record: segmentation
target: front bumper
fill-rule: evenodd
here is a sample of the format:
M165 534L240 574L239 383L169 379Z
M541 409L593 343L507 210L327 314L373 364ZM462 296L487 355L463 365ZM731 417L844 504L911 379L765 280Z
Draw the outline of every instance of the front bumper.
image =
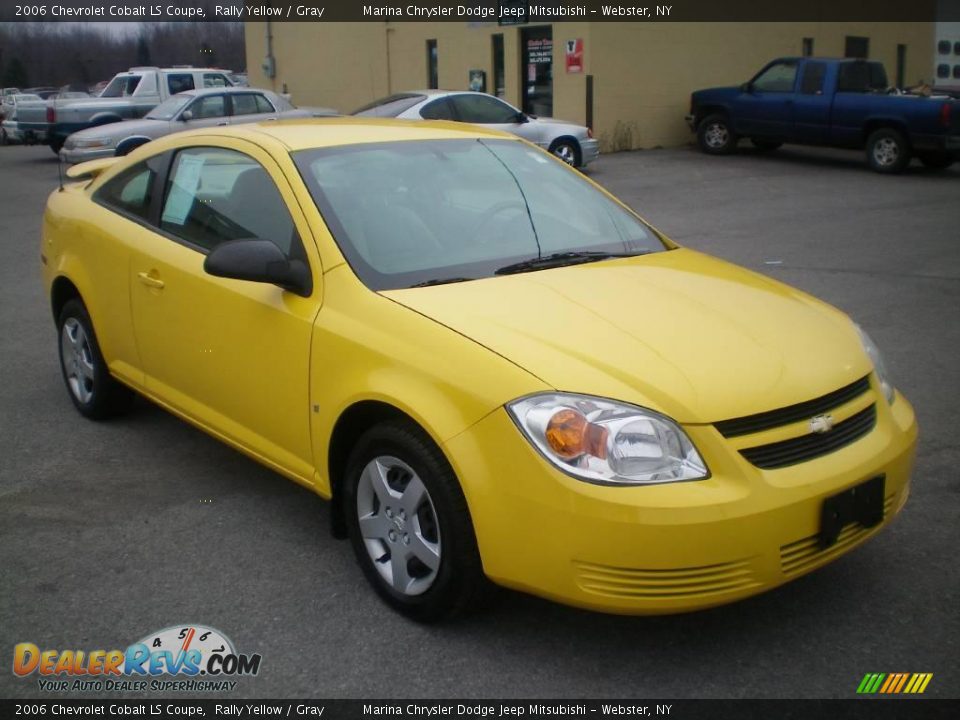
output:
M585 167L590 163L598 159L600 154L599 141L593 138L580 141L581 153L581 167Z
M805 463L773 471L760 471L727 446L727 442L712 425L687 426L687 431L710 465L712 476L702 481L633 487L606 487L584 483L556 470L527 443L502 408L445 444L445 450L464 486L486 574L497 583L571 605L609 612L643 614L684 612L731 602L775 587L832 561L884 528L906 502L917 434L914 412L902 395L889 407L877 391L877 423L873 431L851 445ZM878 526L846 525L835 545L823 550L818 545L820 509L824 499L882 473L885 477L884 521Z
M68 149L66 147L60 150L59 157L64 163L75 164L92 160L111 157L115 155L115 148L111 147L85 148L72 148Z

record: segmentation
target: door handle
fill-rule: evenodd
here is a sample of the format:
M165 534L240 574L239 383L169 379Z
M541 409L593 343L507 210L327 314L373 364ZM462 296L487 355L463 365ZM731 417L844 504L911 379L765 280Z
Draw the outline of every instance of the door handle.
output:
M143 272L139 272L138 277L141 283L149 287L160 289L164 288L165 284L159 277L151 273Z

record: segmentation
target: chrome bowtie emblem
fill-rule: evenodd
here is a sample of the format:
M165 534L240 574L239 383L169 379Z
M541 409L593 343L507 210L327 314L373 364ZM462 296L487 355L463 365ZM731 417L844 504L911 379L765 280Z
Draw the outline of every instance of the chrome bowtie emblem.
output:
M819 434L822 434L827 432L833 428L835 422L832 416L828 414L823 414L812 417L809 421L811 432Z

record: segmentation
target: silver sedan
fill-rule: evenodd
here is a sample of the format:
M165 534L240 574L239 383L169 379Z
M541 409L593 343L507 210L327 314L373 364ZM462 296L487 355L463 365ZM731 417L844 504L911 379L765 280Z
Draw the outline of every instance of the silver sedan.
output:
M528 115L502 100L484 93L463 91L421 90L399 93L379 99L354 111L353 116L390 117L404 119L451 120L489 127L513 133L546 149L574 167L584 167L599 157L599 145L588 128L571 122Z
M284 98L270 91L245 88L216 87L188 91L174 95L153 109L142 119L123 121L80 130L68 137L60 153L61 160L70 163L77 163L100 158L126 155L134 149L154 139L183 130L280 119L337 115L336 111L325 108L297 108Z

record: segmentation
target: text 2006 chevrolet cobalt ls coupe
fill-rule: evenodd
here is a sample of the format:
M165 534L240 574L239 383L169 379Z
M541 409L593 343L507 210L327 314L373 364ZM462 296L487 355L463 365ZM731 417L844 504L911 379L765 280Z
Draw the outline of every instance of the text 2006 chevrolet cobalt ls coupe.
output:
M99 420L125 408L135 391L331 501L335 531L350 537L360 565L375 590L393 607L422 621L442 617L473 605L488 580L581 607L624 613L678 612L725 603L777 586L841 555L886 525L906 502L917 431L912 408L891 384L875 345L845 314L777 282L674 244L600 188L545 152L513 136L454 124L341 119L256 125L183 133L151 143L127 157L77 165L70 174L84 179L50 195L43 227L43 273L58 328L60 360L70 397L81 414Z

